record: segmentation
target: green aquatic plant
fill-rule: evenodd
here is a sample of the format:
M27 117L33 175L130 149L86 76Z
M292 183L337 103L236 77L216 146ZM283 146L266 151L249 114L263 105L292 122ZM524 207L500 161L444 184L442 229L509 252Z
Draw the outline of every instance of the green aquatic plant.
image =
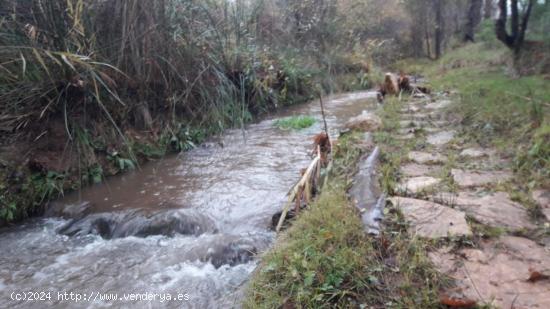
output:
M315 118L314 118L310 116L290 116L292 117L288 117L276 120L274 123L275 126L279 128L284 130L288 130L292 129L297 130L304 129L312 126L315 122Z

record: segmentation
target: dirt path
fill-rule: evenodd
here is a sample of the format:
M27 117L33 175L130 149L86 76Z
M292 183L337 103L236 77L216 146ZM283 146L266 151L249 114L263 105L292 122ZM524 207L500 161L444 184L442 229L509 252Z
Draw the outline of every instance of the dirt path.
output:
M412 98L399 113L400 121L399 140L419 140L400 165L400 182L397 187L397 193L390 200L400 208L410 226L410 230L417 236L437 240L435 249L428 255L440 271L455 279L457 287L447 292L450 297L474 300L479 304L486 304L500 308L550 308L550 252L550 244L548 238L533 236L548 228L549 213L548 192L534 192L532 201L539 203L539 212L548 217L535 221L526 206L517 202L510 184L514 176L510 168L512 159L499 157L497 150L471 143L461 133L461 129L453 114L446 111L455 103L449 97L442 97L435 100L428 98Z

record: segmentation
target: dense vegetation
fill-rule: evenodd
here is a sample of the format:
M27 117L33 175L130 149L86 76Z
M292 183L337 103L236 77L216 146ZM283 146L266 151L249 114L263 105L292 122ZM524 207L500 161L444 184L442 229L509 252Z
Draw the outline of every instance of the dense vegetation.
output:
M0 215L9 221L38 212L47 200L88 183L99 182L106 176L136 167L143 159L161 156L168 151L182 151L193 147L209 135L231 126L242 126L255 116L281 106L303 102L322 89L326 92L372 87L368 80L368 54L353 53L354 45L347 44L349 51L340 55L335 33L330 37L325 34L335 25L336 7L334 2L316 3L307 1L297 5L259 1L188 1L166 0L138 1L27 0L23 1L3 1L0 7L0 96L1 100ZM338 73L346 81L341 83L327 75L327 71ZM288 23L297 15L298 21Z
M47 1L26 0L22 1L3 1L0 5L0 159L0 218L11 222L40 212L43 204L66 191L101 181L107 176L137 167L142 161L159 157L170 151L183 151L194 147L210 135L229 127L242 126L257 116L279 107L306 101L317 94L371 88L382 77L377 67L387 66L399 59L410 57L438 57L463 39L463 26L469 18L470 1L392 1L320 0L290 1L245 0L229 1L153 0L149 1L117 0L63 0ZM548 1L536 1L526 39L545 43L548 39ZM485 5L486 24L495 16L496 6ZM472 27L476 30L481 20L475 20Z
M503 188L529 208L533 218L541 215L529 194L534 188L550 188L550 90L548 86L550 67L550 1L514 1L468 0L205 0L8 0L0 2L0 225L40 214L47 202L67 192L138 167L144 161L191 149L212 135L231 127L241 127L275 109L305 102L321 94L375 88L382 77L381 68L428 78L434 92L449 92L465 141L497 149L501 156L512 159L515 178ZM365 307L429 308L440 307L439 292L449 282L434 269L427 256L428 249L445 244L409 237L408 227L397 207L386 209L385 228L379 238L368 237L346 195L361 152L361 135L350 131L341 137L333 153L334 168L320 196L296 219L263 260L248 290L245 307ZM387 99L380 111L384 127L373 136L381 148L380 185L385 193L392 194L398 181L398 167L407 152L417 146L418 136L407 142L395 138L399 128L400 99ZM298 130L313 126L315 118L305 115L280 119L272 124L283 130ZM449 168L445 166L443 181L448 181ZM509 6L512 15L499 13Z
M276 247L263 257L263 261L250 286L246 306L250 308L262 307L307 308L337 307L448 308L440 302L441 293L448 282L435 270L426 255L428 251L443 247L478 246L478 240L500 236L504 230L470 221L474 236L465 239L451 238L438 242L422 239L411 239L407 234L408 227L399 211L387 204L384 233L379 237L365 237L357 215L345 194L360 151L355 147L357 137L352 134L341 137L333 159L338 171L316 202L311 205L280 238ZM462 142L497 149L499 156L510 159L515 178L499 189L510 192L512 199L526 206L533 221L545 220L530 194L534 189L549 189L550 169L550 91L548 80L548 52L522 50L520 62L516 61L514 52L497 40L493 23L485 20L474 32L476 44L461 44L448 51L437 60L412 58L397 61L390 66L393 70L426 77L435 93L447 92L455 103L449 113L460 123ZM383 120L383 129L374 134L376 142L382 149L381 165L379 169L380 185L386 193L393 194L400 180L400 168L411 150L425 147L422 130L409 140L399 139L401 100L386 100L379 113ZM533 31L528 32L529 39L538 40L539 44L549 44L541 30L545 22L541 17L549 11L534 10ZM454 157L442 169L440 177L449 189L456 185L449 176ZM548 227L530 232L534 239L549 234ZM417 51L421 54L426 51L427 46L425 41ZM462 34L446 39L461 42ZM484 304L477 304L476 308L485 308Z
M428 251L445 246L457 248L474 244L480 239L499 236L503 230L472 222L474 236L468 239L450 238L440 242L409 237L408 228L400 212L392 206L386 209L384 233L379 237L365 236L358 214L345 195L360 152L357 134L342 136L334 155L336 171L329 184L315 203L310 206L279 239L277 246L263 257L263 261L250 286L246 306L250 308L272 308L282 304L289 308L349 307L446 308L440 301L440 294L450 282L435 270L427 255ZM531 190L549 187L550 160L549 107L550 93L547 80L541 75L512 78L503 73L508 67L505 60L511 58L504 47L486 42L467 45L450 52L438 62L410 60L398 62L395 68L428 76L433 87L438 91L459 90L451 99L456 100L452 113L459 119L464 130L464 141L497 149L502 156L511 158L516 177L502 189L510 192L513 199L525 205L534 220L541 220L541 214L528 195ZM380 185L384 191L393 194L399 182L401 164L407 160L407 153L423 143L420 133L410 140L396 139L400 128L400 111L404 105L398 100L388 100L380 111L383 121L383 129L374 134L377 145L381 145ZM446 185L453 186L448 176L451 167L445 165L441 176ZM536 232L548 236L548 229Z

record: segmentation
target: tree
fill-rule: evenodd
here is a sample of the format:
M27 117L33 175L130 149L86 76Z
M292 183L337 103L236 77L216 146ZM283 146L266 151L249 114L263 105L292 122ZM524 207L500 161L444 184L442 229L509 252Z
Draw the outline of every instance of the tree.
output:
M414 57L431 56L430 35L430 27L427 25L431 23L431 6L426 6L422 1L404 1L405 8L410 19L409 23L410 31L410 45L409 49Z
M506 28L508 19L508 0L499 0L498 5L500 13L496 23L496 37L514 52L514 60L516 65L519 59L520 53L525 41L525 35L527 28L529 19L535 0L529 0L523 7L523 14L520 13L518 0L511 0L511 33L508 33Z
M494 6L494 1L492 0L485 0L484 7L484 14L483 18L486 20L493 18Z
M465 31L463 40L466 42L470 41L474 43L475 31L477 27L481 21L482 0L470 0L469 9L468 11L467 22L465 26Z
M444 32L443 6L442 3L443 0L434 0L434 6L436 18L435 27L435 56L437 59L441 57Z

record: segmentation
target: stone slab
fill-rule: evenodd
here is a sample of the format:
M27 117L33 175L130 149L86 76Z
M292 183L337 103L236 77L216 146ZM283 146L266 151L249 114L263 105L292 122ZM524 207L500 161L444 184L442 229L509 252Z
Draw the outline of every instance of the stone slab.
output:
M415 199L399 197L394 197L389 200L401 210L405 218L410 225L410 232L419 236L427 238L439 238L451 236L466 236L472 234L463 212L435 203L427 201Z
M455 197L453 202L455 206L473 217L480 222L495 227L507 228L514 230L525 228L533 228L535 227L529 218L526 208L520 204L512 201L507 193L503 192L488 193L484 192L480 193L470 192L460 192Z
M447 159L446 157L440 154L436 153L432 153L415 151L411 151L408 155L408 159L413 162L420 164L437 164L444 163L448 160Z
M432 145L437 146L442 146L450 142L455 137L456 133L455 131L443 131L433 134L429 135L427 138L427 142Z
M473 249L469 248L460 250L457 254L452 254L448 248L443 248L429 254L431 260L441 272L445 273L455 280L457 286L446 294L461 294L462 298L475 300L480 305L488 305L495 308L550 308L550 280L542 280L531 283L528 279L533 271L537 271L549 276L550 256L548 249L538 245L534 242L525 238L509 236L504 236L498 239L483 242L479 248Z
M451 174L454 180L460 187L464 188L480 186L505 182L509 180L513 177L512 173L508 171L472 171L456 169L452 169Z
M401 174L407 177L412 177L425 176L438 172L439 170L436 166L430 165L420 164L414 163L411 163L401 166Z
M471 158L477 158L488 157L494 154L496 152L495 151L491 149L479 148L469 148L462 150L460 154L460 157Z
M441 179L436 178L427 176L418 176L420 177L415 177L407 179L400 183L397 190L404 193L411 193L416 194L421 192L440 183Z

